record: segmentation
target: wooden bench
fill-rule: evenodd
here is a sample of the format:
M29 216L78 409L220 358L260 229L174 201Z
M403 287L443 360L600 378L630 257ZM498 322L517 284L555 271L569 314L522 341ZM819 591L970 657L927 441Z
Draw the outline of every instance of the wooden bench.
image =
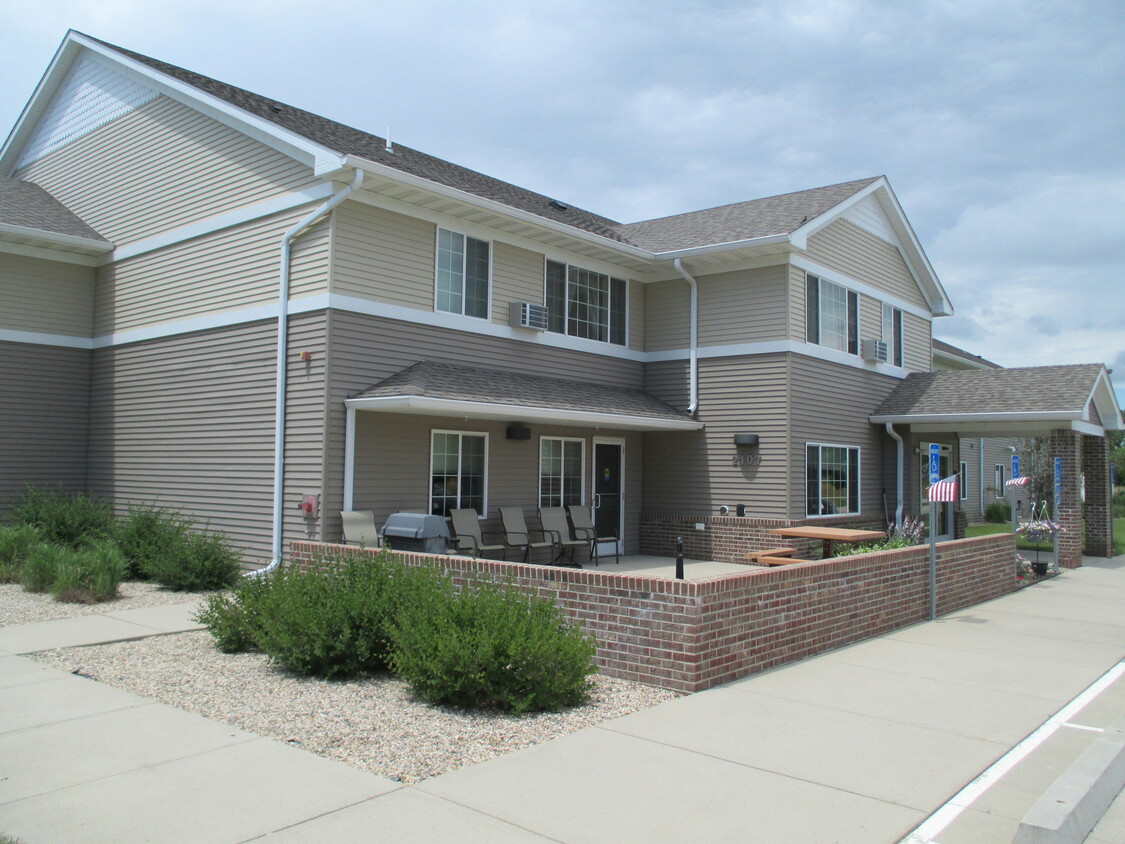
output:
M790 557L796 553L796 549L787 547L780 547L770 549L751 551L746 555L749 560L756 563L762 557Z
M778 566L809 562L810 560L801 559L793 557L773 556L759 556L755 561L755 565L770 566Z

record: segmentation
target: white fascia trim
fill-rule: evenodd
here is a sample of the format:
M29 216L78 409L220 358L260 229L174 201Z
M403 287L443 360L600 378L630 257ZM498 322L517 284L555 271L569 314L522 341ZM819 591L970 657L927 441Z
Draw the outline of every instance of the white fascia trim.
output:
M331 182L323 182L298 191L289 192L267 200L241 207L231 212L215 216L122 246L103 259L103 263L120 261L249 222L293 209L324 199L332 195L333 189Z
M571 411L554 408L478 402L417 396L398 396L346 399L345 404L348 409L492 420L501 419L552 423L561 425L651 431L698 430L704 427L704 423L689 419L678 420L663 420L619 414L584 411Z
M531 225L645 260L654 260L654 253L571 226L492 200L353 155L347 155L343 166L360 169L386 179L405 184L460 202L520 220Z
M5 233L13 236L31 238L50 244L55 244L88 250L98 253L110 252L113 248L113 244L107 241L52 232L41 229L10 224L0 223L0 233Z
M35 128L31 124L32 113L37 105L40 113L62 82L79 48L72 40L74 30L68 30L47 68L20 114L12 130L0 150L0 173L10 177L14 171L14 162L10 165L4 163L19 152L28 135Z
M934 424L945 423L952 424L965 423L969 424L993 422L1053 422L1068 423L1081 422L1082 412L1066 410L1049 411L987 412L966 412L893 415L873 415L869 417L872 422L880 424L888 422L895 424Z
M233 311L219 312L185 320L157 324L96 337L92 341L93 348L97 349L162 338L187 333L225 327L267 319L277 319L279 305L275 302L270 304Z
M0 253L13 254L55 262L72 264L94 268L100 265L102 260L100 256L63 250L63 249L29 245L0 239Z
M847 213L850 209L878 190L889 188L884 177L880 177L869 185L796 229L792 234L792 239L804 248L808 237L816 233Z
M732 251L744 248L781 243L790 243L792 239L789 234L775 234L740 240L664 252L652 253L655 258L661 260L673 260L677 258L688 258L718 252Z
M919 307L887 292L861 281L852 278L813 261L801 255L792 255L789 260L792 265L832 282L865 295L871 298L891 305L903 311L931 322L935 316L930 310Z
M89 350L94 348L92 339L88 338L37 332L29 332L6 329L0 329L0 341Z
M1125 429L1125 421L1122 417L1121 409L1118 404L1111 380L1104 365L1100 371L1084 407L1088 407L1092 402L1103 422L1104 430L1120 430Z
M908 373L907 369L883 363L865 361L861 357L826 347L794 340L779 340L750 343L707 346L699 346L698 353L699 358L718 358L787 353L794 354L904 379ZM646 353L645 362L663 362L689 359L688 350L675 349Z

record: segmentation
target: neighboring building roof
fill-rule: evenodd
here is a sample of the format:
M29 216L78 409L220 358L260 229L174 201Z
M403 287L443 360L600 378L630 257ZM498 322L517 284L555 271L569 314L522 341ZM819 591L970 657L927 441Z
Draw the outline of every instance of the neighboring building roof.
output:
M0 176L0 225L18 227L58 235L108 242L92 228L41 187L29 182Z
M935 338L932 341L932 350L934 359L942 358L944 362L950 364L945 368L954 369L995 369L1002 368L1001 365Z
M683 412L641 390L590 384L585 382L422 360L345 401L349 407L394 412L423 412L447 415L530 421L552 421L562 424L598 424L638 430L702 429L702 424Z
M816 218L876 181L879 177L865 179L790 193L619 226L617 230L631 243L654 252L662 252L708 245L734 242L772 235L790 234L812 219Z

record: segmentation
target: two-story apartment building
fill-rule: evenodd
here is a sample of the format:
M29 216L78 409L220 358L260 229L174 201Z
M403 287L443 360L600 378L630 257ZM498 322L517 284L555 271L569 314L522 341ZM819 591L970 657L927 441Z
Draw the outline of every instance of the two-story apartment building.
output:
M931 370L931 322L952 308L886 178L875 177L638 223L622 224L210 78L71 32L67 36L0 153L0 397L0 508L27 482L55 481L129 503L157 503L224 530L258 563L278 557L292 538L339 539L339 510L446 512L470 505L489 518L502 505L590 504L628 552L653 547L663 519L684 518L708 531L720 508L784 522L831 518L883 524L900 503L918 508L893 433L869 418L910 372ZM1105 417L1116 407L1103 368L1094 380Z

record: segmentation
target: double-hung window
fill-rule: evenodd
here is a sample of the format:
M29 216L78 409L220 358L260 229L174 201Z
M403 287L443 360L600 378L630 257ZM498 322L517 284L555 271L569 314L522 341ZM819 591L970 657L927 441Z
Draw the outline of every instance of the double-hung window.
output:
M882 339L887 345L889 362L900 368L903 364L903 318L902 311L886 303L882 303Z
M474 317L487 318L489 309L490 243L445 229L438 229L437 238L435 306L437 310Z
M806 513L811 516L824 515L858 514L860 510L859 484L860 480L859 465L860 449L856 447L808 443L806 447Z
M548 331L622 345L626 345L626 330L627 286L625 280L547 259L545 267L545 300L548 310Z
M994 465L994 494L997 499L1003 499L1005 496L1005 475L1006 467L1001 462Z
M542 437L540 441L540 486L539 503L540 507L579 505L583 504L583 489L584 441L580 439L548 437Z
M807 341L852 354L858 354L858 296L854 291L807 273L806 319L807 325Z
M451 509L474 508L481 516L487 512L486 490L487 434L446 431L433 431L431 442L431 480L430 513L447 517Z
M960 500L967 500L968 496L967 483L967 463L964 461L960 461L958 483L959 484L958 488Z

